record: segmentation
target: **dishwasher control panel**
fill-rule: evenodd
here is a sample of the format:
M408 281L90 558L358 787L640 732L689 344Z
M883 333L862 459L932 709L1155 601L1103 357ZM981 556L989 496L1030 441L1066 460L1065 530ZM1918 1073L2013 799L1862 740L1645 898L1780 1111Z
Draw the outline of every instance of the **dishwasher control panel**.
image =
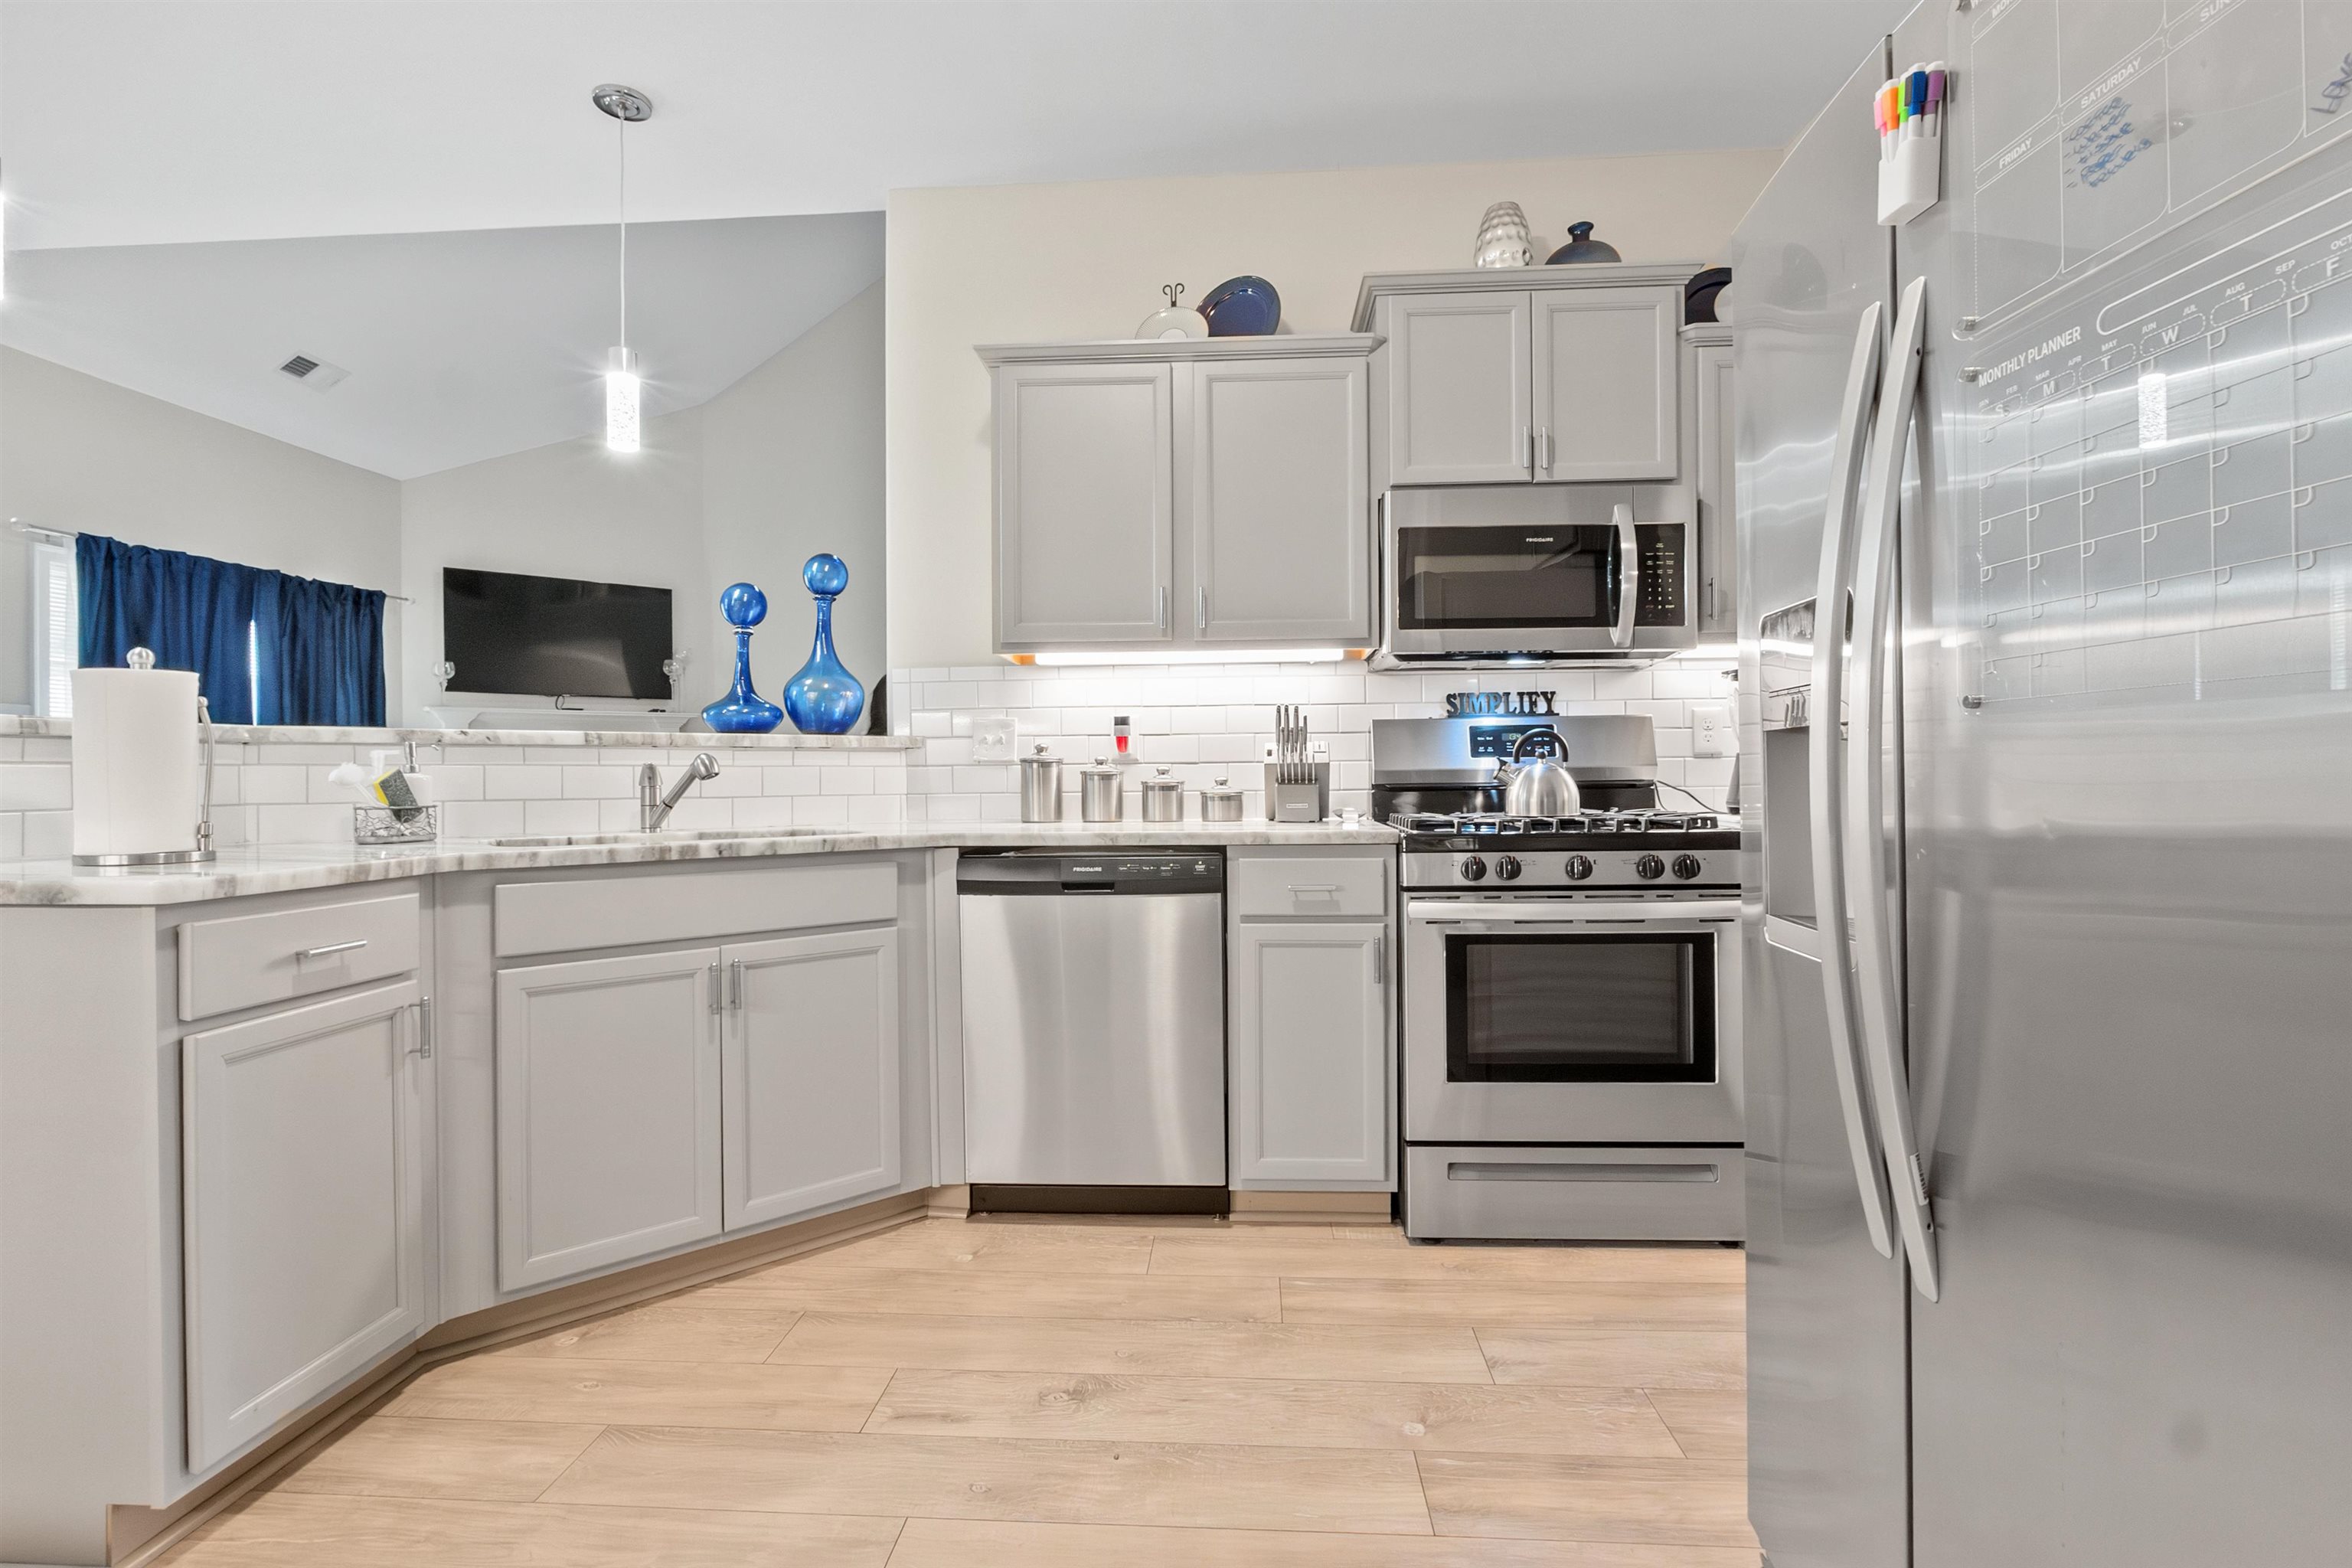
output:
M1202 850L1108 851L1090 854L1058 851L1013 850L1001 853L966 852L958 858L958 890L961 895L1029 896L1094 893L1159 894L1223 891L1224 866L1221 849Z

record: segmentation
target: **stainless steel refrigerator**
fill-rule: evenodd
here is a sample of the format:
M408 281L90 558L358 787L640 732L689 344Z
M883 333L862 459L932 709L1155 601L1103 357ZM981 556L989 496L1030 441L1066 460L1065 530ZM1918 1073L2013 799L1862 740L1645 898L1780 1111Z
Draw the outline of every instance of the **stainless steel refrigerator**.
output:
M1740 228L1732 260L1741 548L1751 1516L1773 1568L2173 1568L2352 1562L2352 5L2289 0L1929 0L1866 59L1801 140ZM1906 225L1879 226L1872 96L1895 66L1948 65L1939 201Z

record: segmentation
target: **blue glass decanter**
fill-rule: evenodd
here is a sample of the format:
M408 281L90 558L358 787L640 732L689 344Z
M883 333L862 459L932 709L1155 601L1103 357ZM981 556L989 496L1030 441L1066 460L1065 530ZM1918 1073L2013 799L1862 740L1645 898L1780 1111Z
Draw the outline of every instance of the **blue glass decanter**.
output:
M815 601L815 634L811 658L786 687L783 695L785 708L796 728L806 733L840 734L848 732L861 716L866 697L862 684L841 664L834 647L831 625L833 600L845 589L848 575L845 564L837 556L821 552L806 562L802 577Z
M736 583L724 591L719 600L723 616L736 630L736 659L732 689L726 696L704 708L702 717L715 732L763 733L777 730L784 716L782 710L761 698L752 688L749 648L752 628L763 619L768 606L764 594L750 583Z

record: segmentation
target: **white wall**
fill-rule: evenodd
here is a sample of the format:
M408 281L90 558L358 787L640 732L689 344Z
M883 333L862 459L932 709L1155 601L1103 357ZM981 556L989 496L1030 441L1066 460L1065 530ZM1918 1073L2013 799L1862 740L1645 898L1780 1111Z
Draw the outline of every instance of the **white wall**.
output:
M0 517L68 531L84 531L361 586L401 592L401 500L398 482L7 348L0 348ZM29 605L26 541L8 530L0 540L0 704L30 704ZM387 606L387 653L402 638L403 605ZM388 711L398 711L402 694L397 669L387 668Z
M709 581L702 606L706 641L718 663L689 666L687 684L700 703L722 694L731 670L731 632L717 611L718 594L733 581L753 581L769 595L769 613L752 640L754 684L768 700L782 702L782 689L806 659L813 641L814 605L799 575L808 557L822 551L839 555L849 568L849 586L835 607L835 649L869 690L885 671L883 286L877 282L702 407L702 514Z
M1519 201L1538 233L1538 258L1563 240L1568 223L1586 218L1630 260L1719 261L1732 230L1781 158L1777 148L1658 155L893 192L887 226L889 661L893 667L966 667L991 658L991 422L987 375L971 347L992 342L1128 337L1160 300L1160 284L1183 280L1191 301L1227 277L1248 272L1267 278L1283 295L1285 331L1345 331L1363 273L1468 267L1482 211L1496 199Z
M402 722L423 724L423 707L440 701L441 688L430 669L442 658L441 569L450 566L669 588L675 636L688 662L680 700L695 700L712 661L709 623L694 607L707 591L701 521L702 409L645 420L638 454L612 453L598 437L584 437L409 479L399 486L404 591L415 600L401 656L409 700ZM451 690L477 692L460 668Z

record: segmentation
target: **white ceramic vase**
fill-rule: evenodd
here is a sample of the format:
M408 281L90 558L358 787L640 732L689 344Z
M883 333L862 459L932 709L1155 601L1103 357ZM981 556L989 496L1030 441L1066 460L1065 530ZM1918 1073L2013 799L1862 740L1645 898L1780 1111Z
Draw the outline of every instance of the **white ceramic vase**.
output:
M1523 210L1516 202L1505 201L1491 205L1484 214L1474 256L1474 265L1478 268L1523 268L1532 264L1533 253L1530 230Z

